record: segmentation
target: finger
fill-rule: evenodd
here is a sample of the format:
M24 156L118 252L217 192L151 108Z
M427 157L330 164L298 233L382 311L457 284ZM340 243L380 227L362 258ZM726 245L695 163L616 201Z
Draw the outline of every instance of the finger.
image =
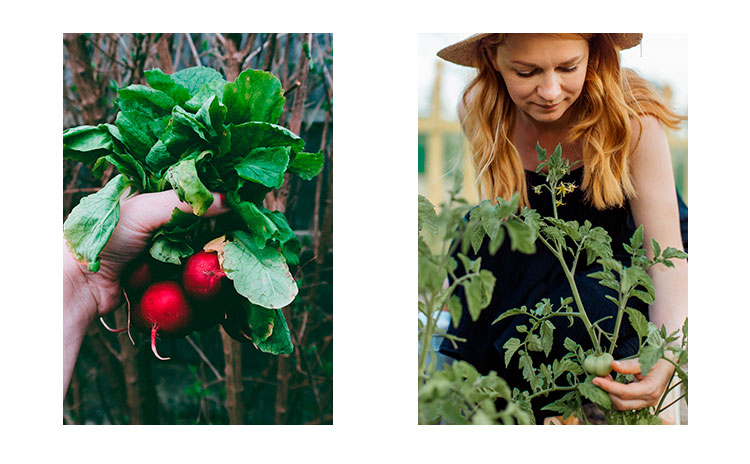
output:
M641 366L639 360L636 358L632 359L613 361L612 366L615 371L624 374L641 374Z
M121 207L121 219L128 224L131 229L148 234L169 222L175 208L187 213L192 213L191 205L180 201L174 189L161 192L136 195L123 201ZM227 212L228 208L222 194L212 193L214 200L203 217L212 217Z
M647 401L640 399L630 399L626 400L618 397L611 397L611 401L614 408L621 411L627 411L632 410L643 409L652 406Z
M617 396L625 400L643 397L652 394L653 387L646 382L634 382L627 384L620 383L613 380L609 377L597 377L592 380L593 384L601 388L611 395Z

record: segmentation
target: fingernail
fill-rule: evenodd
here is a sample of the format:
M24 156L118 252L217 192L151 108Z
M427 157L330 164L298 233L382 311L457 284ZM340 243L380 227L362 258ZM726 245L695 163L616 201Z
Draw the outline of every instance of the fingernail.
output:
M220 205L221 206L223 207L226 206L226 194L224 193L220 193L219 197Z

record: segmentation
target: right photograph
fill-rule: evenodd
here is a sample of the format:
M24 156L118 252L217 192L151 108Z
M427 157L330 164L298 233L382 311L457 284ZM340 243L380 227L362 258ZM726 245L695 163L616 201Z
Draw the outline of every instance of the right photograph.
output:
M687 35L620 33L468 33L419 35L418 214L418 423L426 425L478 424L561 425L684 425L688 423L688 158Z

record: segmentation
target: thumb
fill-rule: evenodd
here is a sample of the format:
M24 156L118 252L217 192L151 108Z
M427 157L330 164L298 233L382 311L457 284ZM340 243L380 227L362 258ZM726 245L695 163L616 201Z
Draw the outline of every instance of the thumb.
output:
M641 374L641 368L639 360L636 358L631 359L627 359L623 360L613 361L612 366L615 371L622 374Z

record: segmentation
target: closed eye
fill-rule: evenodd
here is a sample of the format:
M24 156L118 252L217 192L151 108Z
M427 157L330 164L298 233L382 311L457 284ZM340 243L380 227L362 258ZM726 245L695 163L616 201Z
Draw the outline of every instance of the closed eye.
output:
M519 77L524 78L528 78L532 76L538 72L539 70L537 69L532 71L526 72L516 71L516 73ZM575 66L569 67L565 67L557 68L561 71L565 73L571 73L576 71L578 67L577 65Z

